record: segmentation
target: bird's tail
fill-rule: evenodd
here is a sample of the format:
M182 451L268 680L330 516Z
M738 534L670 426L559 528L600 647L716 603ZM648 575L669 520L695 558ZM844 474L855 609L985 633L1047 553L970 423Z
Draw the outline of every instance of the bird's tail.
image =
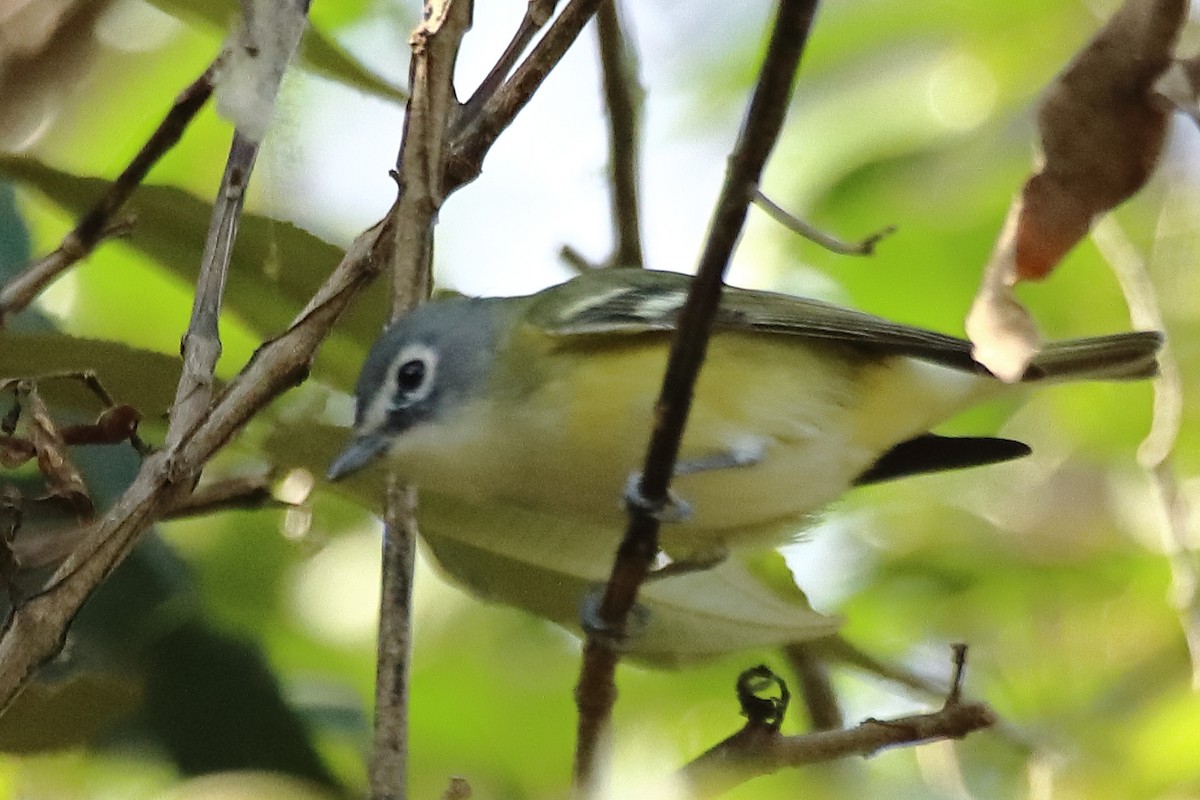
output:
M1149 378L1158 374L1157 354L1164 341L1163 335L1156 331L1138 331L1097 337L1058 341L1046 344L1030 363L1022 377L1022 382L1048 380L1052 381L1079 380L1129 380Z

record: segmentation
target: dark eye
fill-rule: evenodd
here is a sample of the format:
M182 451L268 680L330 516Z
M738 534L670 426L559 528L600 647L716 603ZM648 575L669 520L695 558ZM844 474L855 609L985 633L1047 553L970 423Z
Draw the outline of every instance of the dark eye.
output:
M424 381L427 370L425 362L419 359L413 359L402 364L398 370L396 379L399 390L406 393L412 392L419 388Z

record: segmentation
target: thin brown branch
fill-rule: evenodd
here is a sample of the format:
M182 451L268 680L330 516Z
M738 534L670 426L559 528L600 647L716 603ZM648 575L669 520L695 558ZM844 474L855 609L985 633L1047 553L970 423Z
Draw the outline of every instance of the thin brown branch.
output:
M199 486L195 491L175 504L163 515L162 519L178 519L196 517L231 510L253 510L265 508L288 507L293 505L273 497L269 476L251 476L225 479Z
M695 280L680 316L678 333L673 341L662 389L654 412L654 427L637 491L642 502L629 503L630 524L619 549L599 610L600 619L617 638L623 635L639 589L657 555L659 524L655 510L668 506L668 490L690 406L693 389L704 358L726 268L747 216L748 206L783 123L799 63L817 7L817 0L781 0L756 88L728 164L726 179L719 197ZM612 646L599 636L589 634L576 693L580 714L574 773L577 787L588 795L595 794L601 743L606 740L615 688L615 668L618 658Z
M558 63L603 0L571 0L550 26L525 60L516 68L511 77L488 98L479 112L457 129L449 145L445 162L446 174L443 189L447 196L479 175L484 157L497 138L511 123L532 97L549 73Z
M609 170L615 247L608 263L616 267L644 267L644 259L640 231L640 210L638 192L640 131L638 123L640 102L643 94L638 77L638 61L636 52L625 34L619 12L619 0L603 0L597 12L597 26L605 102L609 127Z
M39 665L59 651L66 627L90 593L129 554L140 535L179 498L178 486L189 486L204 463L269 402L302 380L307 373L316 350L351 302L377 275L390 256L391 230L386 221L364 233L354 242L346 256L285 333L264 343L194 428L184 434L175 453L159 452L146 459L131 485L105 515L93 525L76 551L56 570L47 590L14 609L0 637L0 710L8 707Z
M192 319L182 345L184 363L164 450L146 459L130 487L103 518L89 530L80 546L58 567L46 591L13 610L0 640L0 708L7 708L38 665L59 649L67 624L89 595L127 555L146 528L191 491L206 460L269 399L296 382L304 372L327 326L309 348L297 347L279 357L270 374L259 376L258 383L246 392L254 401L233 407L210 404L213 374L220 350L217 323L229 260L247 180L258 148L236 131L216 204L198 280ZM319 319L311 305L288 333L299 330L309 334L313 319ZM235 383L228 386L221 399L239 394L243 389ZM267 343L242 373L253 371ZM343 309L336 303L329 325ZM305 13L298 5L292 13ZM302 359L296 366L288 361ZM291 53L279 53L285 60Z
M895 226L888 226L872 234L857 242L848 242L823 231L795 216L768 198L760 189L756 189L754 195L754 203L772 218L792 231L832 252L843 255L872 255L878 242L896 232Z
M959 739L971 733L992 726L997 719L994 713L985 703L948 704L939 711L889 720L868 720L853 728L794 736L784 736L766 726L749 724L683 768L680 777L694 798L714 797L755 777L770 774L784 768L826 762L850 756L869 756L889 747L913 745L948 739Z
M553 15L558 0L528 0L525 13L509 44L496 63L469 98L462 106L454 123L454 130L457 132L468 126L478 115L487 101L496 93L532 40Z
M784 647L784 653L800 681L800 693L804 701L812 727L815 731L834 730L843 727L844 721L829 674L828 666L819 649L807 643L796 643Z
M443 187L445 143L458 106L452 80L462 38L472 23L472 0L427 0L423 21L411 37L410 94L395 175L400 193L390 215L394 222L392 261L392 321L429 297L432 285L432 256L436 219L445 197ZM368 774L373 800L405 797L407 788L408 724L408 699L412 633L412 585L417 535L415 489L401 485L394 475L389 477L385 501L380 618L378 630L374 741Z
M748 722L743 728L684 767L680 774L681 782L691 790L688 796L698 798L715 796L757 776L768 774L783 768L830 761L852 755L869 756L887 747L918 744L941 739L956 739L996 723L995 713L985 704L960 702L966 659L967 645L957 644L952 647L954 675L941 711L886 721L869 719L852 729L832 730L797 736L779 735L781 715L751 713L754 708L770 710L786 707L787 687L764 666L748 671L739 678L739 700ZM770 697L763 698L745 691L747 677L755 672L766 673L783 692L777 705L772 706Z
M102 241L127 230L127 223L113 221L116 215L155 163L177 143L187 126L213 93L213 76L219 64L219 59L212 64L190 85L180 93L164 119L135 156L93 208L80 220L55 251L14 276L0 288L0 328L4 327L10 318L24 309L55 278L87 255Z

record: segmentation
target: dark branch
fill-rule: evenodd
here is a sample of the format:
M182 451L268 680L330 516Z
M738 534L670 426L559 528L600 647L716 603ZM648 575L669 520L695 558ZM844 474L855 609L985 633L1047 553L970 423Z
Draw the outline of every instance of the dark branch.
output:
M597 12L597 26L604 92L609 128L609 170L615 247L608 264L617 267L644 267L644 259L640 231L640 211L638 195L639 159L639 107L643 92L639 83L637 56L624 31L619 12L618 0L605 0Z
M471 124L482 110L484 105L502 85L534 37L551 18L557 5L557 0L528 0L526 11L512 39L500 57L469 99L462 106L457 118L454 122L454 129L456 133Z
M947 739L959 739L971 733L992 726L996 720L994 712L985 704L951 704L934 713L887 720L868 720L853 728L795 736L783 736L762 725L748 725L686 766L680 776L696 798L713 797L755 777L772 773L786 767L795 767L853 756L869 756L889 747L912 745Z
M844 720L831 682L827 663L820 653L819 649L807 643L795 643L784 648L784 652L800 681L800 689L813 729L818 731L839 729L843 726Z
M623 635L630 610L658 551L658 521L652 509L668 504L668 490L690 406L693 388L706 352L708 338L720 297L723 275L747 216L749 203L782 126L798 66L817 7L817 0L781 0L759 79L731 157L694 282L680 316L678 333L672 344L663 385L655 410L654 427L638 490L645 502L629 505L630 524L617 555L599 610L600 619L618 636ZM598 637L589 635L575 697L580 708L579 733L575 757L575 780L584 793L592 793L597 782L595 773L601 741L606 737L615 690L614 677L617 654Z
M526 59L520 64L509 79L487 99L479 113L464 121L464 125L455 131L448 149L444 187L446 196L479 175L484 157L497 138L511 123L528 102L550 72L558 63L600 5L601 0L572 0L554 21Z

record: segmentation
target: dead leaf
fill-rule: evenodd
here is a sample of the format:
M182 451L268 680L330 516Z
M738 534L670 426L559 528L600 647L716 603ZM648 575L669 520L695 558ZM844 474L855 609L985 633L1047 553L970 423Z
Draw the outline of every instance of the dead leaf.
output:
M1094 217L1121 203L1142 187L1157 163L1166 132L1169 112L1152 88L1171 63L1174 47L1189 4L1183 0L1128 0L1050 86L1039 110L1038 123L1044 157L1043 169L1026 183L1023 192L1024 206L1017 229L1016 267L1019 279L1036 279L1047 275L1071 248L1086 234Z
M129 439L137 430L142 415L134 407L127 405L118 405L102 412L96 423L87 425L76 425L64 426L60 432L65 443L69 445L108 444L115 444Z
M35 387L30 386L24 399L25 409L25 423L29 438L36 450L39 470L46 481L50 497L60 498L68 503L81 519L91 518L95 512L85 481L67 453L65 441Z
M1185 0L1128 0L1049 87L1039 109L1038 124L1043 150L1042 164L1014 200L965 324L979 361L1004 380L1017 381L1040 344L1035 323L1011 291L1019 281L1045 278L1088 231L1096 217L1122 203L1142 187L1158 163L1167 128L1169 107L1155 91L1155 84L1172 63L1172 55L1188 6Z

